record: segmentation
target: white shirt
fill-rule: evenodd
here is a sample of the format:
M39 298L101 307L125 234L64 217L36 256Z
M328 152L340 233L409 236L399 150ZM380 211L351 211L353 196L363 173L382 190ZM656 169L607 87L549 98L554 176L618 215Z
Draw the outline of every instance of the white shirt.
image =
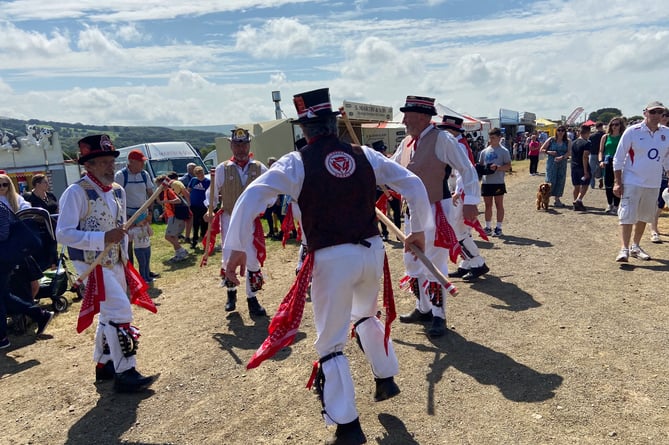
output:
M233 250L244 251L246 246L251 245L253 233L253 221L257 215L265 211L268 203L274 202L279 194L289 195L293 197L300 197L305 174L301 155L297 152L292 152L283 156L264 174L251 183L238 199L233 211L224 246L224 250ZM422 182L417 176L390 159L368 147L361 146L374 171L377 185L386 184L399 193L407 200L410 210L411 227L415 232L424 231L433 227L433 218L427 194Z
M89 204L87 195L85 190L75 183L69 186L60 198L59 203L60 208L64 210L59 215L56 231L56 237L59 243L82 250L93 250L100 251L104 250L105 246L104 240L105 232L82 231L78 229L79 221L84 218L88 212ZM117 219L119 206L115 197L114 191L104 192L87 177L82 178L92 184L111 211L113 219ZM124 197L121 201L123 214L125 217L125 192L121 187L121 192ZM123 250L127 249L127 236L124 240L124 245Z
M614 171L622 170L622 184L629 184L647 188L656 188L660 186L663 168L669 171L669 128L660 125L656 131L652 133L644 121L626 128L620 140L613 159L613 167Z
M455 137L446 131L439 131L435 147L435 153L438 159L451 167L460 174L462 181L462 188L465 194L464 205L477 205L480 201L480 190L479 186L478 175L465 150L461 149L458 142ZM408 139L404 139L400 144L397 150L390 159L399 163L402 152L405 148L405 144ZM419 136L418 143L411 147L412 153L420 146L424 136L433 128L432 125L428 125Z

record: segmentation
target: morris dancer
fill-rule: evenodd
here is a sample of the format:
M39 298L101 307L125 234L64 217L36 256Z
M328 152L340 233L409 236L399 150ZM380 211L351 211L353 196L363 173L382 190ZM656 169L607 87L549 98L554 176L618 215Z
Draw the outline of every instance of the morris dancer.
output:
M426 256L446 276L448 272L449 248L459 247L453 230L447 222L444 208L451 197L450 192L444 185L447 178L446 169L449 165L461 175L465 195L462 207L464 220L471 221L476 220L478 213L477 205L480 200L480 193L478 189L478 175L466 153L459 148L456 140L451 134L437 129L431 124L431 117L437 115L433 98L414 96L408 96L404 107L399 108L404 114L403 122L406 126L408 135L400 144L392 158L413 172L423 181L432 205L433 218L436 222L436 230L426 231ZM416 307L411 313L400 316L400 321L406 323L417 323L433 321L427 333L432 337L440 337L446 334L446 291L422 263L414 261L411 255L405 254L406 275L402 284L410 288L416 297ZM408 225L404 228L407 233L413 229Z
M232 135L229 139L233 158L220 163L215 169L215 188L217 192L213 198L214 205L218 204L220 198L222 211L220 216L221 240L222 246L226 241L230 219L233 207L241 194L248 185L267 170L266 166L253 158L250 154L250 143L251 137L247 129L239 128L232 130ZM247 247L256 253L247 257L248 262L245 266L248 273L246 283L247 302L249 313L253 316L266 316L266 310L258 303L257 292L261 289L264 282L261 269L264 252L264 235L259 219L253 221L256 231L260 230L260 235L256 234ZM237 292L237 285L225 278L226 263L229 253L224 248L222 254L221 279L221 287L227 288L227 299L224 311L230 312L236 310ZM263 214L269 204L265 202L265 206L258 214Z
M326 444L361 444L367 442L360 424L355 402L354 387L347 359L343 354L352 323L359 344L371 366L376 382L375 400L380 401L393 397L400 391L393 379L398 372L398 362L391 342L377 314L377 299L382 271L387 268L383 242L380 238L375 216L375 192L377 184L387 184L402 193L411 207L411 220L414 231L406 241L422 249L424 242L423 230L429 229L432 223L429 205L424 187L415 175L368 147L353 146L338 139L336 112L332 111L328 88L323 88L293 96L300 126L309 143L303 148L285 155L275 163L269 171L251 184L240 197L233 212L225 247L232 251L227 264L226 277L234 282L238 282L236 270L243 274L246 257L254 254L248 247L253 236L249 229L251 222L279 193L296 197L301 213L302 227L309 252L294 288L302 306L309 276L312 276L312 303L317 336L315 347L320 358L316 386L323 405L323 415L327 425L337 424L336 433ZM293 336L300 324L291 322ZM390 277L386 275L387 287L391 290ZM278 310L270 330L276 318L285 314ZM257 366L259 362L250 363L249 367Z
M68 247L69 256L78 274L82 275L109 244L114 244L88 280L77 327L79 333L92 324L95 313L99 311L98 325L95 338L94 357L96 364L96 382L114 379L114 389L118 392L136 392L145 389L154 381L154 377L141 375L136 369L136 353L138 344L139 330L131 324L134 318L128 293L145 290L147 285L128 261L126 231L122 228L126 218L125 190L114 181L115 159L120 154L115 149L108 135L86 136L78 142L80 153L78 162L85 167L87 174L65 190L59 202L60 208L64 210L59 216L56 232L58 242Z
M455 171L456 180L455 187L452 194L451 205L448 205L447 216L449 222L453 228L460 246L460 255L463 259L459 264L457 271L448 274L448 277L461 278L465 281L474 281L479 277L487 273L489 269L480 253L479 249L472 237L472 228L465 223L463 213L463 206L459 204L464 198L463 180L459 172ZM441 123L436 127L448 132L456 139L461 150L466 153L471 163L475 165L473 154L467 140L464 136L463 119L455 116L444 115ZM487 240L487 235L483 234Z

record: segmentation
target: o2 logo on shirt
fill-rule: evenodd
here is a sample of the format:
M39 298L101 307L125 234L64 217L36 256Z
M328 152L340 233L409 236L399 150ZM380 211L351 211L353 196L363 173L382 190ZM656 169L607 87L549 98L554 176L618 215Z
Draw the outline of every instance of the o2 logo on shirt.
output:
M325 166L328 172L335 177L340 178L346 178L351 176L355 171L356 166L354 158L350 155L342 151L336 151L327 155L325 159Z

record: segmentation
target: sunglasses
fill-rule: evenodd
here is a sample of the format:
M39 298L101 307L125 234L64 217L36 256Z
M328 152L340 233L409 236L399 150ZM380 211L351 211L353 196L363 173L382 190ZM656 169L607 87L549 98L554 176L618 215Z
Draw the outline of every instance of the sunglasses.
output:
M7 188L9 187L9 183L7 182L3 183L0 183L0 188Z
M653 115L657 114L661 114L665 113L665 110L661 109L653 109L651 110L647 110L648 113Z
M610 126L615 127L621 126L620 125L620 123L613 123L611 124L610 125Z
M565 130L563 129L557 129L557 132L565 132Z

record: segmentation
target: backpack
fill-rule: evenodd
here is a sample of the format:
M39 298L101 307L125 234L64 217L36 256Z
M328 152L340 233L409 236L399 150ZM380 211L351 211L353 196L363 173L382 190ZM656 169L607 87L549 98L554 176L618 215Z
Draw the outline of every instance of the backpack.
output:
M127 167L121 170L123 173L124 180L123 184L123 188L125 188L128 182L129 174ZM141 171L142 179L145 184L146 188L148 188L148 182L149 180L147 172L143 169Z

